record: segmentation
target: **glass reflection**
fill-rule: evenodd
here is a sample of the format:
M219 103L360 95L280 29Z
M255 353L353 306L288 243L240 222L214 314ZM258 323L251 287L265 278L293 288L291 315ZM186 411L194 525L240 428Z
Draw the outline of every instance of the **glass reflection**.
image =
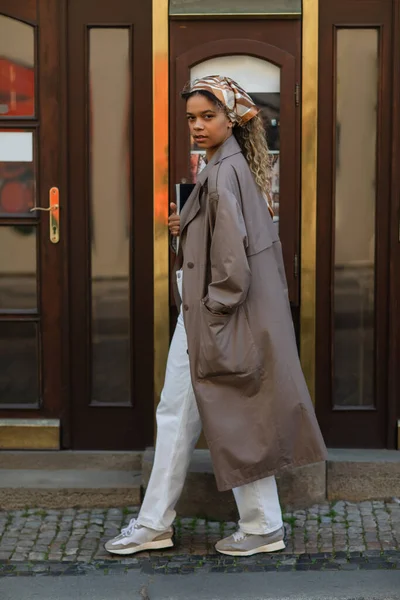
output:
M37 324L32 322L12 322L0 321L0 407L7 405L38 405L40 396L39 391L39 349Z
M274 212L274 221L279 225L280 187L280 82L281 75L279 67L262 59L246 55L237 55L214 58L200 63L191 69L191 81L213 73L220 73L231 78L239 83L249 94L260 109L266 132L271 161L270 182L270 199ZM205 152L197 147L193 140L191 140L190 160L192 184L196 182L197 176L205 166Z
M0 311L10 312L15 311L33 310L37 308L37 275L36 240L36 226L0 226Z
M30 117L35 115L35 55L34 28L25 23L0 14L0 116L13 117Z
M363 406L374 406L374 378L375 242L377 111L378 99L378 31L374 29L340 29L337 33L337 94L335 224L334 303L334 404L339 407Z
M33 150L33 133L20 131L0 130L0 216L14 216L35 217L29 210L34 206L35 192L35 174Z
M131 403L130 373L131 369L130 346L130 201L130 171L131 165L129 136L131 115L130 110L130 49L129 30L121 28L92 28L90 32L90 70L91 112L90 116L91 230L92 251L91 256L92 314L92 397L94 402L107 403Z
M267 93L251 93L250 95L255 103L260 108L261 114L264 124L271 161L270 182L270 198L274 214L274 221L279 223L280 189L280 97L280 93L273 92Z

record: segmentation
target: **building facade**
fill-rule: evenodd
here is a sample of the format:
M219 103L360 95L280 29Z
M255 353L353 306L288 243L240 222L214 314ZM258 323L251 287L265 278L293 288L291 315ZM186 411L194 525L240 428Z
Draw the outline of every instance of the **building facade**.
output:
M171 257L166 222L176 183L194 181L204 164L202 153L190 141L180 91L189 79L219 73L237 79L262 109L271 156L271 190L275 219L282 241L292 309L302 363L328 447L398 449L400 409L400 0L112 0L0 0L0 448L39 448L111 450L143 449L154 440L154 409L160 395L170 335L176 315L169 284Z

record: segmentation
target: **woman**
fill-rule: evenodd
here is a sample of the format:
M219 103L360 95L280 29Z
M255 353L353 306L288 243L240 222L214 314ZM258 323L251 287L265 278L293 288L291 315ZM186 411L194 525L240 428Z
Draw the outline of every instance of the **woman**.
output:
M138 518L105 546L108 551L118 554L130 554L143 550L172 547L172 524L176 514L174 509L182 490L191 455L203 427L210 451L219 491L233 490L240 517L238 532L217 543L216 550L224 554L242 557L285 548L281 509L274 475L283 469L326 460L326 451L299 362L292 322L280 242L265 199L268 186L268 152L261 119L252 100L238 84L226 77L212 76L196 81L184 93L190 132L199 147L206 151L207 167L199 174L197 183L180 216L173 214L169 222L171 234L180 236L180 247L175 266L177 305L182 304L168 359L165 383L157 413L158 432L153 470Z

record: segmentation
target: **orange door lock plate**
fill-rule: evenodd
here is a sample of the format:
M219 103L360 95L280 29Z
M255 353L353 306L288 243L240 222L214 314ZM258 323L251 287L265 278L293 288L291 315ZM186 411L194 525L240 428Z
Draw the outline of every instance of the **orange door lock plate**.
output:
M59 191L57 187L52 187L49 192L49 207L45 208L43 207L35 206L29 210L32 212L39 211L49 212L49 237L51 242L55 244L59 242L60 236L60 216L59 195Z
M60 218L59 195L59 191L57 187L52 187L49 192L49 209L50 207L49 215L50 217L49 222L50 232L49 230L50 237L50 241L55 244L59 242L60 236Z

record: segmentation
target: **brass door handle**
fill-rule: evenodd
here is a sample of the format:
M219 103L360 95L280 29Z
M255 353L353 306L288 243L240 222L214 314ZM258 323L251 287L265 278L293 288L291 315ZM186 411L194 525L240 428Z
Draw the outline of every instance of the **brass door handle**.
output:
M52 187L49 192L49 207L43 207L35 206L29 210L30 212L41 211L48 212L50 213L49 220L49 233L50 241L55 244L59 242L60 228L60 216L59 195L59 191L57 187Z
M55 208L59 208L59 205L57 204L46 208L44 207L35 206L29 210L31 211L29 212L42 211L51 211L57 209Z

